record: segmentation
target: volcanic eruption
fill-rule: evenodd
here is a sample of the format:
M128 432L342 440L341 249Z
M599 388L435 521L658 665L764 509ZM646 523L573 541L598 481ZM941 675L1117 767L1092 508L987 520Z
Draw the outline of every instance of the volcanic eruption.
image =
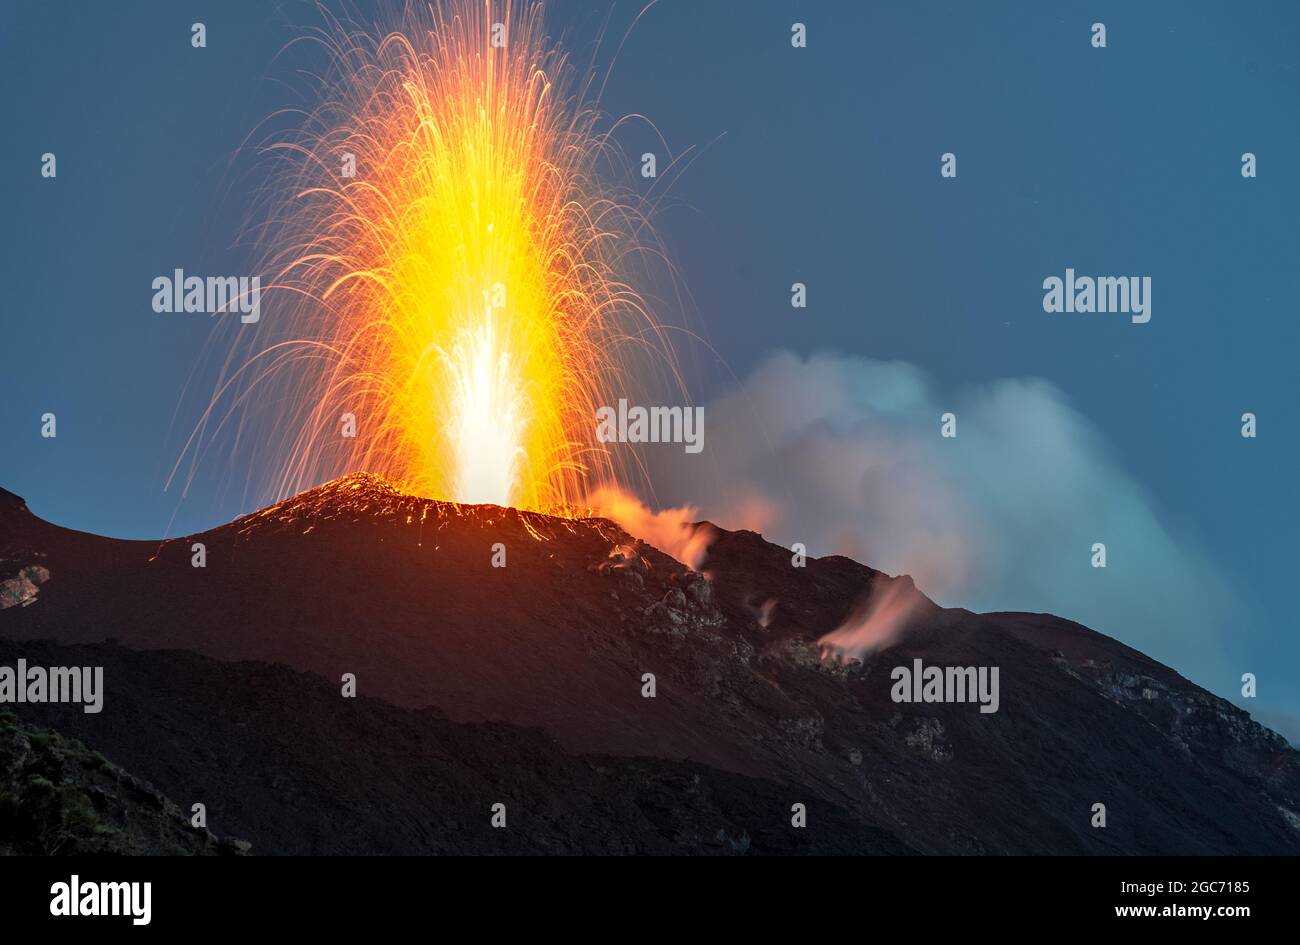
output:
M366 469L415 494L456 501L564 511L597 488L623 480L636 463L596 442L593 418L599 405L639 380L677 376L664 328L627 277L655 255L649 223L651 200L615 183L621 155L592 100L593 72L582 76L545 32L542 4L465 1L443 6L409 5L382 30L330 18L309 36L325 51L329 65L315 91L319 103L290 132L266 142L260 150L275 163L257 229L276 313L255 337L237 336L211 403L185 450L193 464L214 435L228 426L254 446L256 468L272 470L270 496L279 499L341 473Z
M224 439L270 496L250 513L196 534L139 542L100 537L44 521L19 497L0 488L0 664L103 667L102 713L71 712L44 699L0 715L0 852L407 853L1294 853L1300 850L1300 755L1246 712L1121 642L1054 615L942 608L913 583L837 554L818 557L698 519L691 506L654 514L628 492L643 468L635 453L597 440L596 415L637 388L683 388L663 316L645 299L658 250L650 226L655 198L617 183L620 153L596 106L596 75L576 69L545 31L541 4L459 0L404 7L379 29L332 17L308 35L326 57L307 108L258 149L274 166L253 216L269 279L264 318L219 327L220 379L171 475L185 483ZM922 677L957 683L968 670L978 699L930 693ZM210 818L200 831L181 813L197 802ZM1105 831L1089 820L1098 803L1112 815Z

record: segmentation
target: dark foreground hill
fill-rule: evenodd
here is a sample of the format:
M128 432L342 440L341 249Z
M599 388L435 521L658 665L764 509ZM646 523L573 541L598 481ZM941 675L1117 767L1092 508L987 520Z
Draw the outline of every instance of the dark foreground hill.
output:
M785 830L775 813L808 796L772 782L662 759L570 755L543 732L502 723L454 723L436 709L407 710L370 697L342 700L338 687L318 677L263 663L224 663L177 651L138 652L113 644L65 646L0 641L0 666L22 657L46 665L101 665L116 683L112 720L65 706L23 706L23 714L92 742L130 771L141 772L184 807L203 802L211 829L253 839L255 854L680 853L909 853L898 840L829 803L816 804L817 818L806 831ZM491 826L493 804L505 804L505 830Z
M0 710L0 855L209 855L246 853L246 842L220 840L205 829L194 829L179 807L147 784L80 743L51 730L23 722L10 710Z
M1076 624L1040 614L981 614L938 608L909 586L842 557L792 567L790 553L751 533L713 530L703 577L602 520L569 521L490 507L464 507L401 495L373 477L353 475L207 533L161 544L104 539L45 524L13 496L0 499L0 667L16 662L105 666L105 711L89 716L72 706L20 707L154 784L183 807L204 799L213 831L250 840L255 852L592 852L1300 853L1300 755L1242 711L1132 649ZM890 672L919 658L928 666L998 667L999 710L983 714L973 702L894 702ZM903 634L849 666L824 658L817 641L878 600L907 600ZM508 827L490 826L493 803L506 804ZM341 697L342 675L355 675L359 698ZM808 827L792 826L796 804L806 805ZM193 567L196 541L204 546L206 567ZM1097 804L1105 805L1106 827L1093 826Z

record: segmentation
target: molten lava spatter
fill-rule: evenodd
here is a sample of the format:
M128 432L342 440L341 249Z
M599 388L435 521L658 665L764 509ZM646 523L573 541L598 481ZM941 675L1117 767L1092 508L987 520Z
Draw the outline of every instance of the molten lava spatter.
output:
M321 102L295 134L267 145L287 169L269 188L264 236L276 310L260 325L256 352L230 371L218 393L239 410L238 437L269 445L257 465L275 471L271 491L278 498L350 470L372 470L414 493L449 500L551 510L578 505L592 487L620 479L617 461L595 440L593 416L612 391L623 392L629 367L624 352L672 363L664 333L620 272L642 251L647 215L641 198L617 196L596 174L616 150L596 128L597 114L583 98L588 87L544 33L541 4L459 0L446 5L411 5L384 32L331 20L314 36L329 53L330 68L321 78Z

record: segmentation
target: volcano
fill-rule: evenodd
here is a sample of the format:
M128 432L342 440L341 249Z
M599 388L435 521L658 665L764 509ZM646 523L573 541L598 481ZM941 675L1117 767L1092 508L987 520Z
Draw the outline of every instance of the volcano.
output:
M602 518L565 519L493 506L465 506L408 496L376 476L349 475L205 533L152 543L104 538L45 523L11 493L0 494L0 665L103 666L102 712L61 703L5 706L25 727L85 746L175 814L202 802L211 834L233 840L192 845L262 854L444 853L1300 854L1300 754L1247 713L1116 640L1052 615L942 609L901 578L835 555L792 566L792 553L751 532L709 528L708 554L696 572ZM894 700L895 667L997 667L1001 693L995 712L961 701ZM829 660L818 642L884 594L916 599L899 634L857 661ZM15 763L0 743L0 773ZM110 802L87 788L92 807Z

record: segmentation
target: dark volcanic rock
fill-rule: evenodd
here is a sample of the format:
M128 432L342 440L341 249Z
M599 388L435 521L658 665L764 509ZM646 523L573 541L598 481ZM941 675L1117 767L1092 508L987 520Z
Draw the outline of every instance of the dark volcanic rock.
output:
M465 507L404 496L373 477L352 475L202 535L159 543L114 541L51 526L18 504L0 505L0 581L37 562L50 573L32 602L0 611L0 640L96 644L115 637L134 650L189 650L212 659L109 648L106 710L100 717L62 714L50 721L157 784L180 803L222 784L222 822L264 850L741 850L807 849L955 853L1300 853L1300 755L1242 711L1115 640L1053 616L944 610L915 592L906 578L890 578L843 557L826 557L791 568L790 553L749 532L715 531L704 569L710 581L602 519L568 521L492 507ZM970 703L894 703L890 671L915 659L928 665L999 667L1000 710L985 715ZM867 597L900 589L916 601L896 642L850 666L824 660L817 641L861 610ZM482 803L498 795L512 812L510 829L465 840L464 829L488 830ZM807 839L789 827L793 803L808 804ZM355 673L362 700L340 699L337 679ZM851 839L812 838L819 817ZM193 541L207 546L207 568L190 567ZM490 566L496 542L508 548L508 567ZM1092 806L1106 805L1107 827L1091 827ZM646 674L653 674L657 697L642 698ZM32 658L25 643L3 651ZM303 671L329 682L302 683Z
M66 738L57 732L21 722L13 712L0 709L0 855L83 855L87 854L188 855L241 854L249 847L243 841L219 840L208 831L193 828L177 806L145 782L129 774L77 740Z
M73 733L189 804L204 802L210 826L252 840L254 853L290 854L553 853L911 853L903 843L828 802L813 802L811 792L692 764L658 759L570 755L542 732L499 723L454 723L435 709L411 710L366 697L343 699L337 686L316 677L269 664L219 663L187 652L141 652L110 644L70 646L0 641L0 665L12 665L21 654L32 665L103 665L108 689L102 714L86 714L68 705L23 705L22 715ZM793 829L790 810L795 802L810 807L808 828ZM506 805L506 829L491 827L492 806Z

